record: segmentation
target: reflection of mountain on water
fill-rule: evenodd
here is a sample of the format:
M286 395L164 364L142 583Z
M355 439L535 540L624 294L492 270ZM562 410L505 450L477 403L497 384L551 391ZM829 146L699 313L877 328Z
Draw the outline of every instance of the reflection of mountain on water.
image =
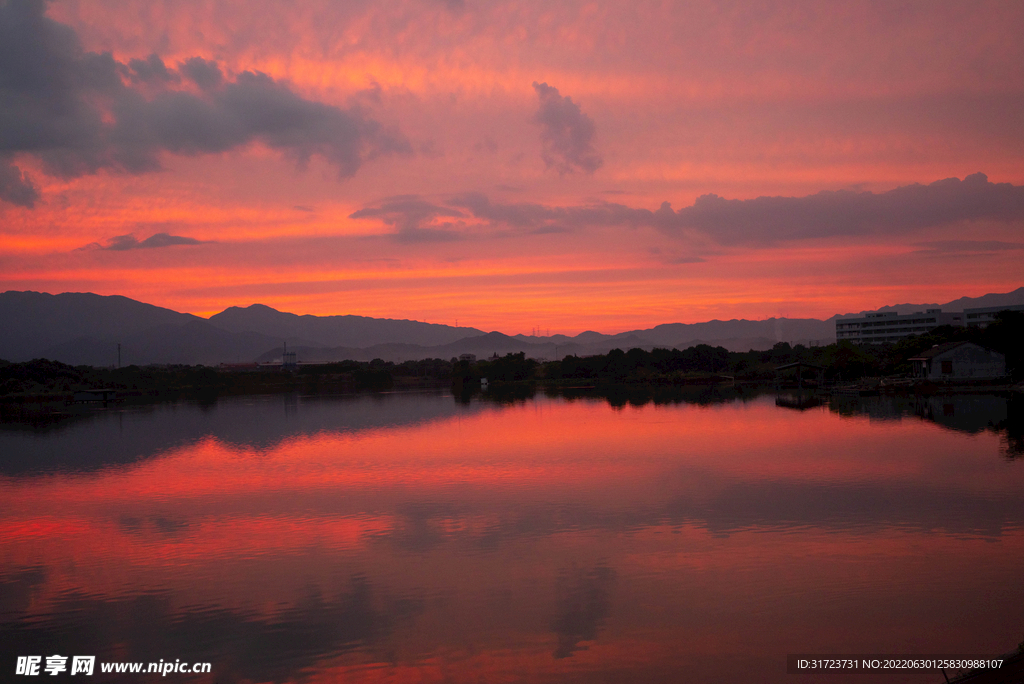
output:
M244 448L269 449L289 438L321 432L351 433L384 428L410 426L494 409L486 404L459 405L448 393L397 393L324 397L301 397L294 395L253 396L227 399L206 403L157 404L124 410L96 411L85 414L69 414L62 419L41 424L0 422L0 475L27 475L60 470L93 471L110 465L130 463L153 457L168 450L209 438Z
M1024 397L1016 395L954 394L948 395L914 396L884 396L851 398L833 397L829 404L831 411L844 415L867 415L871 421L898 421L908 417L918 417L938 424L949 429L972 434L989 431L1001 434L1005 455L1012 458L1024 455Z

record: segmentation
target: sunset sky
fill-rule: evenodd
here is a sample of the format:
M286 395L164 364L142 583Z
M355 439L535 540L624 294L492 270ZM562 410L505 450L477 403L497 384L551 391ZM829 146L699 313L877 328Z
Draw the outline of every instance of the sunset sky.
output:
M1016 289L1024 277L1024 2L915 2L574 2L443 0L348 1L0 0L0 290L113 293L203 316L258 302L289 312L417 319L507 332L610 332L715 318L820 317L903 302L936 302Z

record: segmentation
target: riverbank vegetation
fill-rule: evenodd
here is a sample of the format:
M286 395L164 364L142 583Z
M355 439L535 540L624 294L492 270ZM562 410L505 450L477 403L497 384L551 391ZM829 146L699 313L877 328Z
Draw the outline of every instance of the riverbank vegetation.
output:
M283 392L323 393L442 386L450 383L452 363L434 358L397 364L376 360L372 362L343 361L338 363L301 366L289 371L279 367L247 370L228 370L214 367L181 365L131 366L120 368L101 368L89 366L72 366L44 358L21 363L0 362L0 402L49 401L73 401L77 392L99 388L116 390L118 398L170 398L213 395L261 394Z
M859 346L844 342L815 347L778 343L771 350L735 352L701 343L685 349L614 349L606 354L586 357L568 356L558 360L543 362L527 358L523 352L478 361L431 359L394 363L376 359L369 362L349 361L282 368L243 369L177 365L113 368L74 366L44 359L20 363L0 362L0 402L72 401L77 391L101 388L117 390L118 397L160 398L286 392L324 393L451 386L457 392L478 388L485 377L492 392L513 385L541 385L549 387L628 385L668 386L709 385L728 380L734 383L762 384L773 382L778 367L801 362L819 367L826 382L854 381L864 377L910 376L910 358L936 345L952 341L972 341L1005 354L1013 381L1024 380L1024 312L1003 312L995 323L984 329L947 326L891 344Z

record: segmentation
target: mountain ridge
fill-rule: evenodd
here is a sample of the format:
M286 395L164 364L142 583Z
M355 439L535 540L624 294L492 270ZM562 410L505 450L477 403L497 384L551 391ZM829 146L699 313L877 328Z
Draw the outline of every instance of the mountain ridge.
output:
M534 358L559 358L568 354L586 355L604 353L615 347L686 347L701 343L723 346L733 351L769 348L777 342L824 344L835 341L834 319L860 314L837 314L825 320L783 318L714 320L698 323L664 323L646 329L607 334L589 330L575 335L527 336L401 319L386 319L352 315L321 316L283 312L262 304L229 307L208 319L133 300L119 295L106 296L89 293L50 293L10 291L0 294L0 359L19 362L41 357L78 365L114 365L121 347L121 364L213 364L280 359L284 344L297 353L299 362L382 359L397 361L475 354L479 356L523 352ZM1024 304L1024 286L1010 292L960 298L944 304L899 304L874 310L908 313L928 307L960 312L966 307Z
M1007 293L989 293L975 298L964 296L946 303L913 304L909 303L883 306L877 309L863 311L853 314L837 314L831 318L859 316L869 313L882 312L896 312L900 314L908 314L930 308L940 308L944 311L961 312L966 308L976 308L994 306L1004 306L1020 304L1024 303L1024 286Z
M256 332L271 336L304 338L322 346L366 347L393 341L398 338L415 338L418 344L432 345L450 343L462 338L485 332L474 328L445 326L404 319L376 318L348 314L321 316L283 312L262 304L254 304L247 307L230 307L208 319L211 324L231 332Z

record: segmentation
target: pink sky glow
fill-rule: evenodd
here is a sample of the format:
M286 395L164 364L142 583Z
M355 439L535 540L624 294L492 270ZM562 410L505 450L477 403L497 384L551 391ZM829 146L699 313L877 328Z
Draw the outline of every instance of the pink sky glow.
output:
M1012 2L635 2L412 0L394 2L133 0L0 0L0 290L79 291L114 294L201 315L258 302L291 312L405 318L509 332L608 332L716 318L819 317L904 302L936 302L1016 289L1024 278L1024 4Z

